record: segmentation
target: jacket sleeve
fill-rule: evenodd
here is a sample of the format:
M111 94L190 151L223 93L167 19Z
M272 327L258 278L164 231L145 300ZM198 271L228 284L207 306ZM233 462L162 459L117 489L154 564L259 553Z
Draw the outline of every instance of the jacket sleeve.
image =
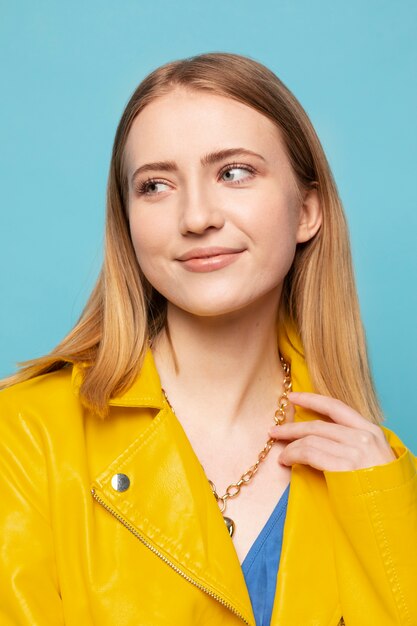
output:
M336 566L343 614L346 624L368 625L367 615L372 615L375 624L411 626L417 626L417 459L391 431L383 427L386 437L398 458L386 464L354 471L324 472L335 517L334 532Z
M0 393L0 536L1 549L0 570L0 625L5 626L58 626L64 623L55 564L53 538L49 513L47 467L42 437L34 421L15 407L13 402L9 402L9 389Z

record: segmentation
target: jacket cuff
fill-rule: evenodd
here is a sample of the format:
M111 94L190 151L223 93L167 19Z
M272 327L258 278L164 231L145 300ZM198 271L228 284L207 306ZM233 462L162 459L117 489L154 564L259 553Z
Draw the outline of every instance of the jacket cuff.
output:
M347 471L324 471L326 482L330 493L340 497L365 495L370 493L390 491L401 487L416 477L417 471L416 462L414 457L410 451L404 446L393 446L393 450L397 456L396 459L385 464L357 470Z

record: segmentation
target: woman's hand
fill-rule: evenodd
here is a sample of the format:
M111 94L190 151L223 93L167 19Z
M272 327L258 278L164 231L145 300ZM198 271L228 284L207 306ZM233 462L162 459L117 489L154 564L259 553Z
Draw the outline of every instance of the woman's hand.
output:
M284 465L291 465L298 463L309 465L319 470L336 471L356 470L388 463L397 458L389 445L381 428L365 419L359 413L342 402L333 398L317 394L302 392L293 392L288 394L289 400L294 404L332 418L333 423L320 420L284 424L272 427L269 433L272 438L281 441L288 440L292 441L285 447L278 460Z

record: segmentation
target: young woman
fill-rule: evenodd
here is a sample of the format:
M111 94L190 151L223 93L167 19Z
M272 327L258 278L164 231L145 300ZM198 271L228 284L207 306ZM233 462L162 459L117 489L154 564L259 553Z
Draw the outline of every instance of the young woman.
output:
M340 200L320 143L301 105L272 72L255 61L236 55L215 53L178 61L157 69L141 83L126 106L116 134L108 184L106 243L103 269L86 308L74 329L51 354L32 362L6 382L0 397L0 467L1 505L0 623L5 626L70 626L197 625L231 624L295 626L417 624L417 477L415 457L392 432L381 426L381 413L371 381L352 270L347 231Z

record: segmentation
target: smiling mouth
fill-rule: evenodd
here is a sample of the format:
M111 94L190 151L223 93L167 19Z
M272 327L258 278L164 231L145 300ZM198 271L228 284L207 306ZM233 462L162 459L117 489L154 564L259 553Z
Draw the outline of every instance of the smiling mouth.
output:
M245 250L244 249L218 248L212 248L210 249L198 249L192 250L177 259L186 270L199 273L217 271L231 264L237 260Z

